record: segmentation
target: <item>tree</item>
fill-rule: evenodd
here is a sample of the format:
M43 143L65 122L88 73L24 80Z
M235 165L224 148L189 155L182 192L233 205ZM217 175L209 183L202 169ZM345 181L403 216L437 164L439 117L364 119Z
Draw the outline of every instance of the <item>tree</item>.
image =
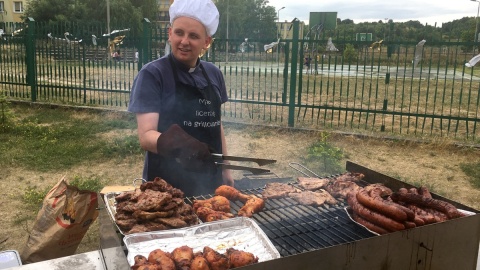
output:
M107 5L106 0L99 1L95 0L30 0L25 12L25 17L31 17L38 22L55 22L94 23L106 23ZM110 0L110 25L139 25L143 17L152 20L156 18L157 8L156 0Z
M85 16L86 15L83 3L75 3L78 1L72 0L31 0L27 6L24 15L26 17L32 17L35 21L42 22L52 22L54 21L59 22L76 21Z
M240 1L230 0L217 0L216 4L220 14L220 22L219 27L215 35L216 37L225 39L227 36L227 23L228 25L229 39L245 40L243 38L249 38L257 40L271 41L276 39L276 24L277 16L275 8L272 6L268 6L268 0L244 0Z

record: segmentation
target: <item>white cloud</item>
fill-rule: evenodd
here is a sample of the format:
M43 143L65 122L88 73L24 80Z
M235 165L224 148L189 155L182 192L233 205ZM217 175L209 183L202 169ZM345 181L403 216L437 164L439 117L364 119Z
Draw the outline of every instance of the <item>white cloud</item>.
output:
M439 27L443 22L448 22L465 17L477 17L478 2L467 0L451 0L447 1L435 0L425 0L421 1L413 0L386 1L372 0L324 0L320 1L302 0L270 0L269 5L274 6L277 10L284 6L285 8L280 11L280 21L290 21L297 18L308 23L310 12L337 12L337 17L341 19L352 19L355 23L368 21L370 22L388 19L399 22L413 20L417 20L424 24L434 25L436 22Z

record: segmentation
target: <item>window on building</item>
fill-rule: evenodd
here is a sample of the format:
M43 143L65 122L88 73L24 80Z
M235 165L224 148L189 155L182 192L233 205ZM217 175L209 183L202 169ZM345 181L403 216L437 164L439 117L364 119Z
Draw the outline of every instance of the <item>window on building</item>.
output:
M19 13L23 13L24 11L23 6L23 2L16 1L15 3L14 1L14 12Z
M4 1L0 1L0 12L4 12Z

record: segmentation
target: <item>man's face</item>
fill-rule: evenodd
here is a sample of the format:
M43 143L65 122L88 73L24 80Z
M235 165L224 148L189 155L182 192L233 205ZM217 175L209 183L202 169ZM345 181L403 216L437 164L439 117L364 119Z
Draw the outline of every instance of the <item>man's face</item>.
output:
M171 44L172 53L173 53L176 59L190 67L194 67L198 58L202 51L202 49L206 50L211 41L211 37L207 36L206 30L202 23L194 19L186 17L179 17L174 20L172 27L169 30L169 40Z

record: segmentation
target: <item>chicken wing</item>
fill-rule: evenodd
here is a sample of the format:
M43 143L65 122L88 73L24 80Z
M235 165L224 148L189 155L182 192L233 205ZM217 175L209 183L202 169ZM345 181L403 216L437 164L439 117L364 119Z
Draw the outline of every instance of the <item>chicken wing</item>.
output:
M178 270L189 270L191 265L191 261L192 261L194 256L192 248L187 246L182 246L174 249L171 254L176 266Z
M229 269L229 261L227 256L218 252L207 246L205 246L203 250L203 256L206 260L210 266L210 270L222 270Z
M263 199L256 197L252 196L245 204L238 212L238 216L251 217L254 213L258 213L259 212L265 207L265 203Z
M160 249L155 249L149 253L148 259L148 263L161 265L160 269L165 270L175 270L176 268L174 261L172 258L170 253L165 252Z
M252 264L257 263L259 259L251 253L249 252L237 250L233 248L229 248L228 250L227 248L226 254L229 259L229 264L230 268L233 268L240 267Z
M216 211L212 209L205 207L199 207L196 211L197 216L204 222L206 222L218 220L222 220L232 218L234 217L234 215L230 213L220 212L222 211Z
M133 267L135 266L132 266L132 269L135 270L160 270L165 269L160 266L161 265L148 263L147 264L141 265L136 268Z
M204 257L200 255L201 256L196 256L193 260L191 264L191 266L190 270L210 270L210 268L207 261Z
M220 185L215 191L215 195L218 195L223 196L229 199L230 200L234 201L238 200L244 203L249 199L252 197L250 196L242 193L238 190L233 187L226 185Z
M200 207L205 207L210 208L214 210L223 212L228 213L230 213L230 202L227 198L223 196L218 195L211 198L203 200L196 200L193 202L193 206L194 210L198 209Z

